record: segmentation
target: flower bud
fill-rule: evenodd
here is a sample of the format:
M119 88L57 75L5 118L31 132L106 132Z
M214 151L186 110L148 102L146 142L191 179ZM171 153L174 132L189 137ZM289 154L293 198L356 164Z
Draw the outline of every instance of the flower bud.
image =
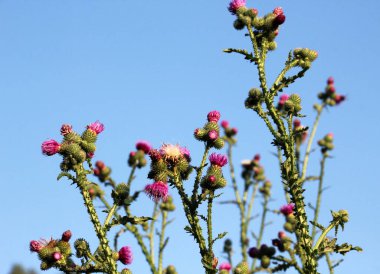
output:
M71 240L72 234L70 230L68 230L66 231L62 234L61 240L67 242L69 242L70 238Z

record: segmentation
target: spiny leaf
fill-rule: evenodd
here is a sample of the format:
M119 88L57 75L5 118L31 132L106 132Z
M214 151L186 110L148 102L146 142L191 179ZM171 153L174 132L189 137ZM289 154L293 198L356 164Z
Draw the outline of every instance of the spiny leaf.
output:
M142 224L149 220L154 220L150 217L143 217L145 216L139 217L131 217L125 216L121 218L120 219L120 223L124 225L128 223L135 224Z
M215 239L213 239L212 243L216 243L214 242L216 241L223 238L224 237L229 233L227 232L222 232L224 233L219 233Z

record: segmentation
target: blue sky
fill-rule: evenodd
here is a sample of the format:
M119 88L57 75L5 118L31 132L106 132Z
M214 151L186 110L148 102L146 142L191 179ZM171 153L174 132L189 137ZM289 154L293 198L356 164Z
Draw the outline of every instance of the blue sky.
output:
M193 130L203 124L208 111L216 109L239 130L239 142L234 152L235 164L260 152L268 177L273 183L274 200L270 206L275 209L285 202L281 191L276 159L271 154L270 135L255 114L244 108L244 101L250 88L258 86L256 68L238 56L223 54L222 49L230 47L251 49L248 39L232 28L233 18L226 9L229 1L85 1L1 0L0 5L0 88L2 95L0 114L3 132L0 136L0 156L2 195L0 256L2 260L0 272L7 273L14 262L38 269L38 258L27 249L30 239L57 237L70 228L74 238L86 237L95 248L96 239L78 191L67 182L55 180L59 170L59 157L43 157L39 145L48 138L60 139L59 128L62 123L71 123L79 132L89 123L99 119L107 127L99 139L95 159L101 159L112 167L114 179L125 182L129 173L126 160L136 141L142 139L148 140L157 147L164 143L177 143L190 148L194 164L200 161L202 145L192 138ZM334 131L336 147L326 169L326 184L330 187L323 197L321 223L329 223L329 210L348 209L350 221L340 239L363 247L365 252L348 254L335 273L375 273L380 266L377 258L379 222L377 164L379 132L377 82L378 78L380 23L379 1L321 1L306 4L302 0L284 1L248 1L248 6L257 8L262 16L277 6L283 6L287 19L277 39L278 49L268 57L268 78L272 81L281 69L289 50L298 47L307 47L318 50L319 56L306 76L287 91L302 95L304 114L303 124L310 125L315 115L312 109L317 93L324 88L327 77L334 75L337 91L347 95L348 100L338 107L325 112L316 138ZM179 273L202 273L196 243L182 230L186 222L178 203L174 224L167 229L171 236L163 264L176 264ZM218 204L215 209L215 231L229 231L229 237L238 243L238 209ZM121 239L135 250L135 263L130 267L135 273L148 273L148 269L131 234ZM143 196L134 207L136 214L149 215L153 205ZM265 237L267 243L281 227L282 219L271 214L268 219L273 221ZM140 170L133 189L140 189L147 183L146 170ZM309 173L317 173L320 156L314 152ZM311 183L305 195L313 202L316 186ZM215 247L217 256L221 256L222 244L221 240ZM232 190L228 187L223 191L226 198L232 197Z

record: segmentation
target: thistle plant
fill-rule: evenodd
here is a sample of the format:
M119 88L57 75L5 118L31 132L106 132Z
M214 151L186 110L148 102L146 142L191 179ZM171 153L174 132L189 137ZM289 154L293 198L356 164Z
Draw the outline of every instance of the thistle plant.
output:
M325 90L317 95L320 102L313 106L317 114L312 128L302 124L302 101L300 95L282 93L294 82L304 76L318 56L317 51L306 48L298 48L290 51L284 67L270 86L266 80L266 62L268 54L277 48L276 38L286 19L283 9L278 7L261 18L257 9L246 7L246 0L232 0L227 8L235 18L233 25L236 30L244 30L252 46L252 50L229 48L223 51L227 53L237 53L256 66L260 85L249 90L245 105L247 109L254 111L265 124L272 136L272 141L282 177L267 179L272 175L265 171L259 154L241 162L241 179L236 176L233 155L234 146L237 142L238 130L225 120L220 122L221 114L215 110L208 112L205 124L194 130L193 136L201 145L201 161L197 164L192 163L192 155L184 145L164 143L158 148L153 148L147 141L137 141L134 151L129 153L128 164L131 171L125 182L117 182L112 176L112 169L99 159L94 164L97 136L103 132L105 126L98 121L89 124L81 134L74 131L71 125L65 124L60 129L63 141L49 140L42 143L42 154L49 156L59 154L62 158L58 180L65 178L79 190L98 240L94 249L84 237L71 240L75 233L67 229L58 239L32 240L29 245L30 250L38 254L42 271L54 268L67 273L93 273L124 274L133 273L129 267L118 271L118 262L125 265L132 264L134 256L140 256L127 245L121 244L121 236L125 233L132 235L138 244L152 274L177 274L175 265L163 266L164 251L170 241L166 234L166 228L172 221L168 216L176 209L172 196L179 198L187 223L184 229L195 240L200 256L200 261L206 274L247 274L261 272L273 273L291 268L302 274L318 274L321 260L326 261L330 274L341 261L335 262L331 259L334 253L345 254L353 250L362 251L349 243L338 244L337 234L349 220L348 212L344 210L331 211L331 222L325 225L319 223L324 185L325 164L334 148L332 132L317 142L321 152L320 171L318 175L308 176L307 171L314 141L322 112L343 102L346 96L336 93L334 78L328 78ZM228 185L232 186L234 199L219 203L236 205L239 213L239 261L234 263L232 259L234 250L232 240L226 238L223 249L227 261L220 263L214 247L216 241L224 238L227 232L220 232L213 224L213 211L216 201ZM130 205L137 202L142 192L152 200L153 209L150 216L134 216ZM277 218L282 226L269 244L264 236L269 219ZM318 181L318 188L315 203L306 203L304 193L309 181ZM144 188L135 191L132 185L137 176L135 172L149 165ZM283 189L285 204L279 208L272 208L272 188ZM101 204L105 209L101 215L93 204ZM109 230L118 226L118 231L112 238ZM216 151L227 147L226 155ZM298 73L288 76L294 69L298 69ZM335 238L329 237L332 229L335 233ZM225 175L229 167L229 177ZM156 244L155 230L158 237Z

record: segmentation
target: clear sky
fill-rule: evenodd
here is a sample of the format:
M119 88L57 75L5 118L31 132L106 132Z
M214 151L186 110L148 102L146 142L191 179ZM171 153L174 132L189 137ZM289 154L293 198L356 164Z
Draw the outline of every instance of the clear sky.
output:
M260 152L267 176L273 183L274 200L270 207L276 209L284 203L276 160L271 154L274 150L268 132L256 114L245 109L244 102L249 89L258 85L256 68L238 56L223 54L222 49L230 47L251 49L248 39L232 28L233 18L226 9L229 1L173 1L27 0L0 0L0 87L1 95L0 119L3 130L0 136L0 162L2 198L1 216L0 273L8 273L12 264L19 263L38 270L38 257L28 251L29 240L60 236L63 231L71 229L74 238L86 237L95 248L96 238L77 189L64 180L57 182L56 177L59 172L59 157L44 157L40 150L41 143L48 138L60 139L59 130L62 123L71 123L79 132L89 123L99 119L107 128L99 138L95 160L101 159L112 167L114 179L125 182L129 173L126 160L136 141L142 139L149 140L156 148L164 142L177 143L190 149L194 164L200 163L202 144L192 139L193 130L203 124L208 111L216 109L239 130L239 142L234 152L235 164ZM268 76L271 81L281 69L289 51L297 47L307 47L318 50L319 56L306 76L287 91L302 94L305 117L302 124L310 125L315 115L311 105L316 102L316 94L324 88L327 77L334 75L337 91L347 95L348 101L324 113L316 139L334 131L336 148L326 168L326 184L329 188L323 197L321 222L327 224L330 219L329 210L348 209L350 221L340 239L363 247L365 252L348 254L335 273L377 273L380 266L378 255L379 212L378 147L379 134L378 95L380 24L380 2L375 0L323 1L289 1L259 0L247 2L248 6L257 8L262 16L277 6L283 6L287 19L277 39L278 49L268 57ZM183 230L186 221L178 202L174 223L167 229L171 236L163 264L175 264L180 274L202 273L197 246ZM238 243L238 210L232 206L216 205L214 232L230 231L228 237ZM123 244L132 246L136 258L130 269L139 274L148 273L148 268L132 236L127 234L122 237ZM268 220L273 221L264 238L268 243L281 227L284 220L270 214ZM150 215L153 205L145 196L134 207L135 214ZM141 189L147 182L146 169L138 171L133 189ZM311 162L310 174L316 173L320 155L316 151ZM311 182L305 195L313 203L316 186ZM221 240L215 247L217 257L221 257L222 244ZM232 198L232 189L223 190L226 199ZM251 228L257 231L257 220Z

